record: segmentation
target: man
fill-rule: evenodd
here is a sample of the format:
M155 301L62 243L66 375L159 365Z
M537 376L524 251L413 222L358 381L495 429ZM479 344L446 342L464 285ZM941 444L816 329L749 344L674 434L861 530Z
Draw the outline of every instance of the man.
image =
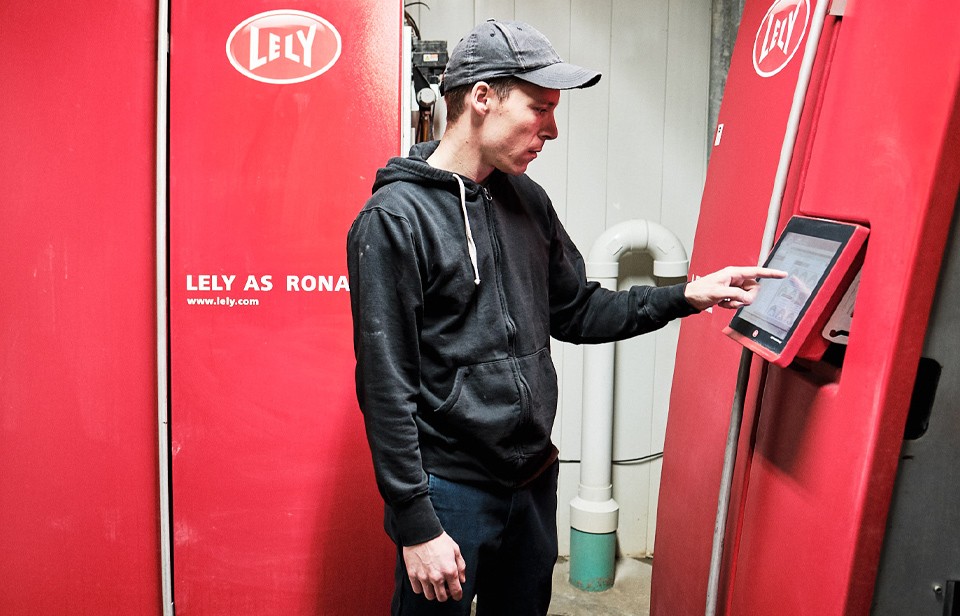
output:
M557 381L549 351L550 337L574 343L602 343L644 333L713 305L734 308L752 301L760 277L782 274L758 268L729 268L689 283L661 288L640 286L618 293L585 280L583 259L562 226L543 189L523 173L548 140L558 137L554 113L563 89L587 87L599 81L600 74L562 62L546 38L526 23L489 21L475 28L452 52L442 82L448 124L441 141L414 146L409 159L393 158L378 172L373 195L350 228L347 245L357 365L357 389L380 491L385 500L385 528L398 547L393 614L469 614L472 597L477 596L478 615L546 615L557 552L557 451L550 439L557 404Z

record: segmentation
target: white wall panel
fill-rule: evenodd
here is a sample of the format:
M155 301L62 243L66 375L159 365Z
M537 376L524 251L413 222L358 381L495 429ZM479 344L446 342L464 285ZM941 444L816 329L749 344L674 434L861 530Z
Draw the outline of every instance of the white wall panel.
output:
M448 40L450 51L475 23L490 17L528 21L545 34L564 59L601 71L604 78L594 88L564 92L556 115L560 137L547 145L528 171L547 191L570 234L585 255L593 242L608 226L630 219L643 218L659 222L677 233L690 253L706 169L707 125L711 10L708 0L427 0L428 7L410 7L426 40ZM678 329L673 323L659 333L618 344L615 457L633 458L662 450ZM615 467L615 497L621 505L620 548L625 555L644 555L652 552L660 462ZM582 348L554 342L553 349L561 386L560 407L554 434L564 459L579 459L582 376ZM568 503L576 494L580 465L564 463L561 472L559 511L561 553L569 551ZM652 268L648 258L637 255L624 259L621 284L649 283Z
M661 223L676 231L688 249L692 246L696 225L696 216L690 216L691 212L698 213L703 184L706 175L707 145L709 66L711 27L711 3L707 0L671 0L668 20L670 25L668 43L665 101L663 165L664 170L662 214Z
M492 18L500 20L514 20L515 4L514 0L477 0L475 4L475 23L479 23L482 21Z
M610 83L610 121L607 129L610 164L608 180L610 224L633 218L659 220L663 175L662 153L663 149L667 58L667 26L668 0L617 0L613 5L611 47L613 51L608 79Z

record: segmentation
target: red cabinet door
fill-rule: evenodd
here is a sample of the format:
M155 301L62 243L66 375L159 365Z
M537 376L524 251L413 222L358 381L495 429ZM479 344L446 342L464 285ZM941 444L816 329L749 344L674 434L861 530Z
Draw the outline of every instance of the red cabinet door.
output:
M369 194L376 169L399 150L401 4L382 0L296 2L296 11L255 0L204 2L172 2L170 60L170 266L171 424L174 596L178 614L356 614L385 612L391 593L393 549L382 530L382 511L354 393L352 335L345 261L345 238L348 227Z
M0 281L0 526L0 612L7 616L46 614L161 614L155 270L155 109L157 8L154 0L107 0L52 3L0 2L0 88Z

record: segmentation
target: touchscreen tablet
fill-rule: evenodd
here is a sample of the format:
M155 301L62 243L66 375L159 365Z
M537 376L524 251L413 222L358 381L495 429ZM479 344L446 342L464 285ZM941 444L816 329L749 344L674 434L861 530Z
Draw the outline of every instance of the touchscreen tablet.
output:
M739 309L724 332L769 360L786 365L797 355L813 326L834 301L837 289L856 272L850 272L868 231L860 225L813 218L795 216L789 221L764 266L786 271L789 275L783 279L762 279L756 301Z

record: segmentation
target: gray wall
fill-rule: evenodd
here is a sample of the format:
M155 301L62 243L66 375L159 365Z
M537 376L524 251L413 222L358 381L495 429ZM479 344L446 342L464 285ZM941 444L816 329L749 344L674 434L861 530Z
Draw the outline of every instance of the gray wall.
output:
M563 93L557 115L560 137L546 147L527 172L547 189L566 228L583 253L588 253L594 240L609 226L634 218L656 221L676 233L690 254L707 160L712 1L706 0L426 0L429 7L409 6L424 40L448 40L450 50L473 25L489 17L527 21L546 34L564 59L599 70L605 75L597 87ZM618 344L614 458L624 460L662 451L678 327L676 322L657 333ZM627 555L652 554L660 467L659 459L649 463L614 466L614 497L620 505L620 550ZM583 349L555 342L554 357L561 380L561 401L554 437L564 459L579 460ZM568 503L576 494L580 465L572 463L562 465L559 510L561 553L569 550ZM622 262L622 284L653 283L651 264L645 256L633 256Z

